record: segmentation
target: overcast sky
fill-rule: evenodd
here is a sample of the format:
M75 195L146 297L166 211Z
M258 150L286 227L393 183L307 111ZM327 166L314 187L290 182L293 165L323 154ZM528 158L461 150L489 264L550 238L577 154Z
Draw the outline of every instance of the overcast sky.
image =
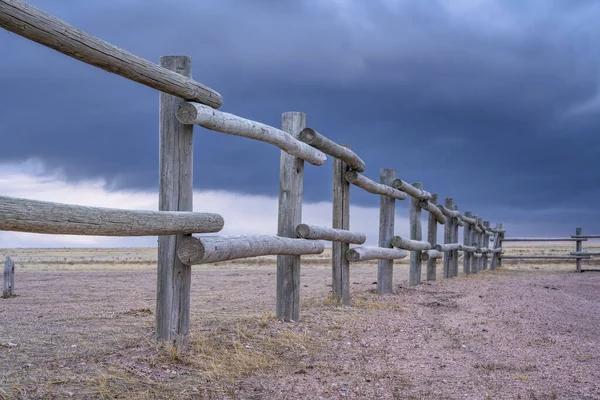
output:
M518 1L464 0L306 0L288 1L266 0L112 0L35 0L30 3L96 36L156 63L161 55L192 55L193 78L219 91L225 99L221 110L278 127L284 111L306 111L308 125L339 143L349 144L367 163L366 176L378 181L380 168L396 168L398 177L410 182L422 181L426 190L453 198L463 212L469 210L494 222L503 222L510 232L519 235L568 235L579 225L588 233L600 233L600 92L600 3L594 0ZM82 63L0 29L0 174L1 194L90 205L156 209L158 173L158 92ZM228 233L275 233L280 150L267 144L195 128L195 210L223 213ZM330 225L331 161L321 167L307 166L305 181L306 219ZM154 239L111 240L34 236L2 232L0 247L19 245L79 245L154 244ZM379 198L352 188L352 228L363 228L376 243ZM406 232L407 201L398 203L399 233Z

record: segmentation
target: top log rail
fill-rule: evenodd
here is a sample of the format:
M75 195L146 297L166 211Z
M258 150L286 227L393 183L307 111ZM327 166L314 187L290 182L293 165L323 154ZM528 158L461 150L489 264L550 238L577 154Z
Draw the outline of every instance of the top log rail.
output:
M536 241L534 242L549 241L585 241L588 239L584 238L535 238L516 237L512 238L503 238L502 241L505 242L531 242Z
M359 172L364 172L366 168L365 162L355 153L348 148L338 144L310 128L304 128L299 134L298 139L307 144L333 157L344 161L350 168Z
M218 108L223 104L222 96L214 90L198 82L139 57L84 32L47 13L19 0L0 0L0 27L81 61L160 91L188 100L196 101L207 105L213 108Z
M572 235L571 238L580 239L600 239L600 235Z
M356 244L363 244L366 240L366 235L362 233L349 231L340 229L334 229L326 227L316 226L304 224L299 224L296 228L296 233L299 238L318 240L336 241L340 242Z
M257 122L216 110L205 105L194 102L182 102L177 112L177 118L181 123L190 125L195 124L214 131L248 138L268 143L276 146L288 154L295 156L312 164L319 166L323 165L326 160L326 156L320 151L297 139L285 131Z
M378 183L360 174L356 171L348 171L345 175L346 180L352 184L357 186L370 193L388 196L397 200L405 200L408 196L404 193L388 185Z
M427 200L421 200L418 206L432 214L438 223L442 224L446 224L447 220L446 216L444 216L444 215L438 206Z
M198 233L211 233L218 232L224 227L224 220L220 215L208 213L128 210L72 205L0 196L0 230L50 234L86 235L101 236L155 236Z
M431 200L432 194L422 189L416 187L406 182L401 179L395 179L391 185L396 189L406 193L412 197L417 199L426 200Z

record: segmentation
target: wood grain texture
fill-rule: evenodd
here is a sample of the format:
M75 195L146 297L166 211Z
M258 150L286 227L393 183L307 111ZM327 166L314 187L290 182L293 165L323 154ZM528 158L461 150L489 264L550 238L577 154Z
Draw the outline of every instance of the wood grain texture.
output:
M428 216L428 224L427 239L430 244L431 248L433 249L437 243L437 226L438 220L434 214L431 211ZM437 268L437 257L433 257L431 253L422 253L422 260L427 261L427 280L430 281L436 280ZM428 203L437 209L438 195L434 193Z
M349 232L350 224L350 184L345 178L345 174L349 169L346 163L338 158L334 158L333 163L332 227L335 228L329 231L330 236L335 238L332 244L332 294L334 299L345 305L350 305L350 284L349 279L350 273L349 262L345 255L349 249L349 243L363 244L366 240L366 236L362 234L356 234ZM306 130L305 128L300 134Z
M453 239L453 233L454 217L455 213L452 211L453 207L453 198L446 198L444 206L439 206L442 211L448 218L448 222L444 226L444 244L451 244L456 242ZM451 278L451 273L450 269L451 265L451 254L446 254L444 258L443 265L443 274L444 278ZM441 251L437 247L436 250Z
M447 218L457 218L461 215L460 214L459 212L452 209L448 208L447 203L444 207L444 205L438 205L438 207Z
M443 253L436 250L426 250L421 253L422 261L432 261L437 259L441 259L445 256L444 255ZM429 277L428 276L428 280L435 280L433 279L429 279Z
M192 211L193 207L193 126L181 124L175 117L175 113L182 99L162 92L159 103L159 211ZM191 267L181 262L176 253L178 247L183 237L182 235L158 236L157 300L156 311L156 337L158 341L165 341L176 344L181 347L186 347L189 339L189 311L190 301ZM161 57L161 66L169 70L174 71L187 77L191 77L191 58L184 56Z
M380 199L379 240L379 248L388 249L392 247L390 241L394 234L395 216L395 198L387 196L382 191ZM377 287L379 294L393 293L393 257L375 257L378 258ZM379 186L393 190L390 186L394 180L396 175L395 169L381 169L380 174L380 182ZM369 247L369 251L373 254L374 249ZM380 251L378 254L382 255L387 253ZM404 193L397 191L402 194L406 198ZM390 251L386 254L393 254ZM352 184L352 179L348 181ZM348 180L348 173L346 177ZM356 174L357 177L361 175Z
M224 221L221 215L207 213L153 211L127 210L73 205L0 196L0 230L50 234L109 236L151 236L198 233L212 233L220 231L223 227Z
M14 263L10 257L6 257L4 266L3 281L3 289L2 298L9 298L14 296L14 283L15 267Z
M481 249L480 249L483 255L482 265L482 269L485 270L489 269L488 268L489 258L489 237L486 233L483 237L483 244ZM485 221L484 220L483 225L486 230L487 231L490 227L490 221Z
M278 237L296 238L295 228L302 222L302 210L304 163L302 159L282 151L280 158L280 179L278 221ZM300 255L277 255L277 262L276 316L279 320L288 321L298 321L300 310ZM306 114L299 112L287 112L282 114L282 130L296 139L300 131L306 127Z
M224 237L218 236L192 236L188 235L183 240L177 251L178 256L186 265L194 265L269 255L293 255L297 256L305 254L321 254L324 250L324 243L317 241L264 235Z
M397 236L392 239L392 246L397 247L401 246L395 246L396 241L398 245L407 244L418 245L415 247L426 246L426 248L413 248L410 255L409 281L408 286L415 286L421 283L422 265L421 250L426 250L431 249L430 243L426 241L422 241L422 228L420 200L422 198L416 198L411 196L409 208L410 234L410 243ZM421 182L417 182L410 185L419 193L427 193L431 199L431 194L423 191ZM394 238L401 239L395 241ZM394 182L398 182L397 178Z
M185 124L192 124L199 125L207 129L227 134L244 137L260 141L274 145L290 155L297 157L310 163L319 166L324 164L326 160L325 154L313 147L297 139L298 133L293 135L288 132L267 125L213 109L202 104L191 102L182 102L179 107L176 114L179 121Z
M349 231L341 229L334 229L326 227L317 226L304 224L300 224L296 229L297 237L307 239L320 240L335 241L353 244L363 244L366 240L366 235L362 233Z
M418 240L406 239L399 236L393 236L390 242L393 247L411 251L421 251L428 250L432 248L430 243L426 241Z
M404 193L391 187L391 182L388 184L383 184L377 183L366 177L360 174L356 171L348 171L345 176L348 181L352 184L359 187L364 190L370 193L380 195L387 196L393 199L400 200L405 200L408 196Z
M163 92L189 100L193 100L217 108L221 106L223 101L221 95L212 89L187 77L143 59L73 27L65 22L20 0L0 0L0 27L81 61Z
M576 244L576 252L581 254L582 250L582 241L577 239ZM577 259L576 262L576 270L577 272L581 272L581 259ZM576 227L576 236L581 236L582 234L582 228L578 227L577 229ZM580 239L582 238L577 238Z
M458 277L458 258L459 260L458 251L460 249L453 249L448 254L451 258L451 277ZM453 220L453 224L452 229L453 227L452 237L453 243L458 243L459 233L459 226L463 226L464 224L460 219L460 212ZM458 205L453 204L453 210L458 213Z
M346 254L347 259L352 262L364 261L371 260L389 260L402 259L407 257L409 253L404 250L399 249L385 248L370 246L366 246L362 247L350 248Z
M392 184L394 188L403 192L409 195L413 198L423 200L427 200L431 199L432 194L424 190L420 187L416 187L414 184L412 185L400 179L395 179Z
M420 207L425 210L436 219L436 221L440 223L441 224L445 224L447 221L447 219L442 212L438 206L430 200L430 201L425 200L421 200L419 203L419 207ZM433 198L434 194L433 196L432 194L432 200Z
M450 243L446 244L437 244L434 249L440 252L447 252L454 251L463 250L463 245L458 243Z
M476 235L476 246L479 250L483 246L484 230L482 223L482 218L476 215L476 221L477 219L476 225L480 230ZM482 272L483 266L483 258L482 253L478 252L472 254L478 259L475 262L475 269L476 273Z
M347 147L336 143L312 129L310 128L304 128L299 135L299 140L327 154L344 162L350 168L359 172L364 172L366 168L364 161L355 153Z
M472 218L472 213L468 211L458 218L462 218L465 223L463 231L463 250L465 253L463 259L463 273L468 276L471 272L471 262L472 258L470 253L475 250L471 245L470 241L471 239L471 225L477 221Z
M476 223L476 219L472 218L472 213L470 212L465 212L465 214L463 215L459 215L458 218L460 218L464 223L472 225Z

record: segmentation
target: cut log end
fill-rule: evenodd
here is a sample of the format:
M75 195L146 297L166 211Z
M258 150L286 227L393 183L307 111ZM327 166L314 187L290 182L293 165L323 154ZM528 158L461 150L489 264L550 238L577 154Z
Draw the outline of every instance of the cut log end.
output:
M178 108L176 115L177 118L181 123L189 125L194 124L198 117L199 113L197 107L193 103L187 102L181 102Z
M304 128L299 134L299 140L300 140L307 144L313 144L314 141L316 136L316 132L313 129L309 128Z

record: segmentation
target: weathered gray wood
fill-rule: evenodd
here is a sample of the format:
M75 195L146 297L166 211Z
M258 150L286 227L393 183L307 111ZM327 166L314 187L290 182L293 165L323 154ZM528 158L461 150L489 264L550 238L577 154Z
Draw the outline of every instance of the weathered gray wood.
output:
M420 199L411 196L409 208L410 234L410 241L406 241L398 236L393 237L391 244L395 247L403 248L403 245L410 245L413 247L410 255L410 265L408 286L414 286L421 283L422 267L421 250L426 250L431 249L430 243L426 241L422 241L422 228ZM422 189L422 183L417 182L410 185L418 192L424 192ZM400 181L397 178L394 182ZM427 193L430 199L431 195Z
M347 147L336 143L312 129L310 128L304 128L299 135L299 140L325 153L346 163L348 167L359 172L364 172L366 168L364 161L355 153Z
M502 248L498 248L490 249L488 247L487 253L492 254L492 255L497 253L501 253L503 250Z
M334 157L333 164L333 191L332 202L333 208L332 221L332 225L335 230L335 240L332 244L332 290L333 298L345 305L350 305L350 285L349 274L350 276L349 263L346 254L349 249L349 243L363 244L366 240L365 234L356 234L348 231L350 226L350 184L345 178L345 173L349 170L347 164L340 159ZM301 135L306 129L299 133Z
M489 237L486 235L484 235L484 240L483 247L480 249L483 255L482 264L482 269L487 271L488 267L488 263L489 259L488 255ZM490 228L490 221L484 221L483 224L486 230Z
M325 240L356 244L363 244L366 240L366 235L362 233L349 231L341 229L334 229L326 227L317 226L304 224L300 224L296 229L297 236L301 238L317 240Z
M187 77L157 65L88 34L47 13L19 0L0 0L0 27L86 63L166 93L186 99L200 102L218 109L222 104L222 97L218 92Z
M447 244L437 244L434 249L440 252L446 252L462 250L463 249L463 245L458 243L451 243Z
M591 257L589 256L554 256L548 256L534 255L530 256L520 255L500 255L499 257L502 259L577 259L579 258L584 259L588 259Z
M431 199L431 193L425 191L420 187L415 187L415 185L408 184L408 183L400 179L395 179L392 184L394 188L408 194L413 198L423 200L427 200Z
M422 261L433 261L439 258L440 259L444 257L443 253L436 250L426 250L421 253L421 257ZM434 279L429 279L429 277L428 276L428 280L436 280Z
M572 235L571 238L575 238L575 239L579 238L586 239L599 239L600 237L600 235Z
M428 226L427 239L430 244L431 248L434 248L437 243L437 226L438 220L433 212L429 212L428 219ZM422 254L422 260L427 260L427 280L436 280L437 258L439 257L434 257L430 250ZM433 193L431 199L427 203L437 209L438 194ZM444 223L446 223L446 219L444 215Z
M391 182L388 184L379 184L364 176L360 174L356 171L348 171L345 176L348 182L363 189L364 190L370 193L387 196L393 199L400 200L405 200L408 196L404 193L391 187Z
M458 258L459 258L463 257L464 253L463 251L459 251L457 252Z
M317 166L323 165L326 160L325 154L313 147L297 139L298 134L292 135L283 130L278 129L267 125L213 109L205 105L193 102L182 102L179 107L176 114L179 121L185 124L195 124L211 130L227 134L249 138L271 144L276 146L285 152Z
M163 235L218 232L223 228L224 222L221 215L206 213L128 210L72 205L0 196L0 230L52 234L107 236L154 236Z
M390 241L394 234L395 216L395 198L387 196L384 191L381 195L380 200L379 237L379 248L388 249L392 247ZM377 287L379 294L393 293L393 258L378 257ZM395 169L381 169L380 174L380 183L378 186L395 190L389 186L395 178L396 173ZM349 174L347 172L346 177L350 183L354 183L352 179L348 179ZM373 254L374 249L370 247L369 251ZM359 173L354 172L356 177L360 177ZM395 191L401 194L406 198L403 192ZM390 251L386 253L392 254Z
M596 256L600 255L600 252L587 252L582 251L578 252L571 252L570 255L577 256Z
M471 264L472 256L471 258L472 247L470 242L471 238L471 225L477 221L472 217L472 212L467 211L465 214L459 217L466 223L463 230L463 250L465 253L463 259L463 273L467 275L471 274Z
M319 241L264 235L223 237L219 236L195 236L187 235L183 240L177 251L178 257L187 265L194 265L269 255L290 255L299 256L305 254L321 254L324 250L324 244Z
M181 124L174 116L181 99L166 93L160 93L159 125L159 211L192 211L193 207L193 126ZM186 348L189 338L189 317L191 274L191 266L183 264L177 256L176 252L183 237L182 235L158 236L157 300L156 309L156 337L158 341L166 341ZM184 56L161 57L160 63L162 67L190 77L191 73L191 58Z
M431 244L427 241L407 239L403 238L399 236L393 236L390 242L393 247L411 251L422 251L431 249Z
M278 236L292 238L296 236L295 229L302 219L302 209L304 161L282 150L280 160L280 181L278 219ZM276 315L279 320L288 321L298 321L299 317L300 285L300 255L277 255L277 280ZM306 127L306 114L299 112L288 112L282 114L282 130L293 136L294 139L298 137L299 132Z
M453 219L453 231L452 233L453 243L457 243L459 235L459 226L463 226L464 224L460 218L460 213L458 213L458 205L453 204L453 210L459 214ZM458 258L459 260L458 251L460 249L456 249L450 251L449 255L451 256L451 277L458 277Z
M7 257L5 261L3 279L4 277L3 291L2 298L9 298L14 296L14 276L15 268L14 263L10 257Z
M444 226L444 244L450 244L454 243L453 238L453 225L454 223L452 207L453 208L453 198L445 198L445 206L439 205L439 206L442 211L448 219L447 223ZM443 274L444 278L450 278L450 264L451 258L450 254L445 254L443 264ZM438 249L436 245L436 250L441 251Z
M477 259L476 261L477 263L482 259L483 255L482 253L473 253L472 256L473 257ZM478 264L475 268L474 273L478 273L480 271L479 266Z
M476 234L476 236L483 233L483 231L481 227L477 224L473 224L472 226L471 224L471 228Z
M565 242L574 241L585 241L588 239L582 238L537 238L533 237L529 238L521 237L510 237L508 238L503 238L504 243L505 242L524 242L541 241L539 242L546 241L546 242L551 241Z
M445 224L447 221L447 219L436 204L431 201L423 200L422 199L419 203L419 207L429 212L429 214L434 216L435 220L441 224ZM432 193L432 200L434 195Z
M477 251L477 247L473 246L470 246L462 245L461 248L462 251L469 253L475 252ZM471 236L470 234L469 236Z
M477 221L476 225L480 230L481 231L476 234L477 238L476 239L477 243L476 245L478 249L482 248L484 244L484 236L485 238L483 223L482 218L477 216L476 219ZM480 254L481 256L482 257L477 257L476 265L477 264L476 268L477 272L481 272L483 269L483 254L481 253L473 253L476 254Z
M492 228L489 230L493 233L505 233L506 231L505 229L497 228ZM497 226L500 226L498 223Z
M460 214L459 212L452 209L449 209L447 205L446 206L442 205L438 205L438 207L447 218L457 218L461 215Z
M503 228L503 224L499 222L498 226L499 230L498 235L499 235L497 245L495 245L495 248L499 248L502 249L505 232ZM496 255L496 268L500 268L502 265L502 259L498 256L500 255Z
M580 239L576 241L576 252L581 254L582 250L582 242L581 238L577 238ZM576 270L577 272L581 272L581 259L577 259L576 262ZM582 229L580 228L576 228L576 236L581 236L582 234Z
M350 248L346 254L347 259L352 262L372 260L389 260L402 259L407 257L408 253L404 250L398 249L377 247L371 246L366 246L362 247Z

